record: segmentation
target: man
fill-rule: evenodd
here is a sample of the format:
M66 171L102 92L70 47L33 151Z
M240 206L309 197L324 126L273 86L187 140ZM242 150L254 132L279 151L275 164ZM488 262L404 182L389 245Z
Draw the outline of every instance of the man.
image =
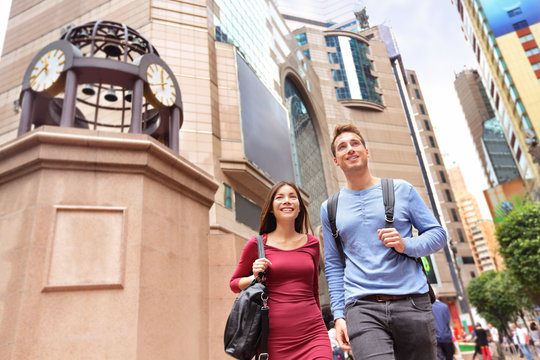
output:
M399 359L432 360L436 358L436 346L435 329L426 278L420 266L413 260L402 255L417 257L426 256L444 247L446 243L446 234L410 183L400 180L394 180L395 206L393 228L385 228L385 209L382 196L381 179L372 176L368 167L369 152L359 131L353 124L336 126L331 147L335 163L343 171L348 185L340 191L336 221L346 257L346 268L342 264L340 255L330 229L326 202L321 206L326 272L335 322L336 336L340 347L346 351L352 348L354 359ZM418 237L412 237L412 225L420 232Z
M452 333L449 325L450 321L450 312L448 306L444 303L440 301L440 296L437 292L437 298L432 307L433 309L433 313L436 330L437 350L437 360L452 360L455 351L452 339Z
M490 323L488 323L488 326L491 337L494 342L498 344L499 342L499 334L497 328L496 328Z
M522 353L525 357L528 360L534 360L528 346L528 340L526 335L526 331L518 327L517 323L513 321L512 325L513 333L513 342L518 345Z

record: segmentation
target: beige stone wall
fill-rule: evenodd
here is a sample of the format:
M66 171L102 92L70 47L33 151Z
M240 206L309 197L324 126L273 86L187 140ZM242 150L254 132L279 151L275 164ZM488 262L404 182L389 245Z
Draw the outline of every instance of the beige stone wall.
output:
M0 359L151 359L177 359L179 353L194 359L208 359L209 350L206 342L199 341L208 338L209 294L211 281L209 277L209 211L217 184L203 171L147 136L90 132L85 130L43 127L0 147L0 231L2 238L0 245Z

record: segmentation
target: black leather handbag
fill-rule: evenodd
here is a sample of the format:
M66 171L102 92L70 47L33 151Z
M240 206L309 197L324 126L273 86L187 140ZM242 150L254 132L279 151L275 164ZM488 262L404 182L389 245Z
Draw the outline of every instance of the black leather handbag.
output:
M261 278L261 283L256 279L244 289L238 296L235 301L226 323L224 335L224 340L225 352L237 359L246 360L251 360L257 353L258 347L260 351L259 360L264 360L268 359L267 349L268 329L268 308L267 303L268 297L265 284L264 274L258 274ZM257 235L258 254L259 258L265 258L262 236Z

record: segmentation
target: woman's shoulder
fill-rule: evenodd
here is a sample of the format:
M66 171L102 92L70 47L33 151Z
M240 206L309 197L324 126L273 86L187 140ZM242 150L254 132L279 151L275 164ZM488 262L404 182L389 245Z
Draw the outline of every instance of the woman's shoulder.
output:
M313 235L308 233L307 234L307 239L306 246L319 245L319 239Z

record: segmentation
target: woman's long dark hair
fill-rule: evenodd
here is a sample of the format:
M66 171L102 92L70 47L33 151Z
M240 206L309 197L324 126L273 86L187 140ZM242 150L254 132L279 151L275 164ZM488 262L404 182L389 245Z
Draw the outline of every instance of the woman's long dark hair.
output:
M272 211L273 205L273 201L278 190L285 185L292 187L296 193L299 201L300 211L295 221L295 231L299 233L307 233L308 231L313 232L310 223L309 214L298 188L294 183L286 181L280 181L275 184L270 191L266 199L262 210L260 223L259 234L270 233L276 229L276 219Z

